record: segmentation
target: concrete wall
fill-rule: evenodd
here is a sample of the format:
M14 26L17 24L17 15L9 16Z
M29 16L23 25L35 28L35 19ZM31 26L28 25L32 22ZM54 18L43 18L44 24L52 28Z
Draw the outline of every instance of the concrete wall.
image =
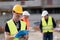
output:
M16 4L21 4L21 1L9 1L11 2L7 1L9 2L0 2L0 8L10 9ZM26 7L32 7L37 6L41 6L41 0L35 0L31 1L25 1L25 4L21 6Z
M21 6L26 7L33 7L37 6L44 7L60 7L60 0L52 0L52 4L50 6L47 2L47 0L35 0L31 1L25 1L25 4ZM21 1L9 1L11 2L7 1L9 2L0 2L0 8L10 9L16 4L21 4Z
M60 0L52 0L52 7L60 7Z
M53 7L60 7L60 0L52 0L50 4L49 4L47 0L42 0L42 4L43 2L42 6L46 8L46 7L50 7L48 8Z

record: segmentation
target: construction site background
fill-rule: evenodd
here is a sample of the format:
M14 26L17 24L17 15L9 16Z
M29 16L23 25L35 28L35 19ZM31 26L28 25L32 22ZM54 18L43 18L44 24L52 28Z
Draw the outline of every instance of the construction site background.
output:
M23 9L29 11L29 13L32 15L29 17L30 25L30 30L33 32L30 32L29 36L30 34L29 39L30 40L38 40L36 39L40 40L41 39L42 40L42 33L41 35L39 31L41 30L38 30L39 26L40 25L37 26L33 23L38 22L40 22L41 18L42 9L43 10L47 10L48 11L50 16L52 16L55 20L58 28L59 26L60 28L60 0L0 0L0 33L1 37L0 35L0 40L4 40L4 28L7 20L8 22L9 18L10 20L12 16L12 7L16 4L21 4L23 7ZM59 33L60 35L60 32L54 32L54 40L58 40L59 37L60 39ZM37 36L38 36L38 37L37 38ZM41 37L41 38L40 39L40 37Z

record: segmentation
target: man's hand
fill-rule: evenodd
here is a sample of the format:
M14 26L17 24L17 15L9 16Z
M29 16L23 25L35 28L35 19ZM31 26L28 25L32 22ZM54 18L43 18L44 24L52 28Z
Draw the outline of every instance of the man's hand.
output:
M15 38L12 36L10 36L9 32L5 32L5 40L11 40Z
M19 37L19 40L28 40L29 36L29 34L25 35L21 37Z
M40 32L41 35L43 35L43 32Z

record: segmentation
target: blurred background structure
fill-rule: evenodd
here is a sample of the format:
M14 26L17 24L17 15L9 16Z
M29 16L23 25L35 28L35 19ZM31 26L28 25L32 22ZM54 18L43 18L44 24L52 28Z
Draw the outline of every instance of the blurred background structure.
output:
M33 28L34 25L34 22L40 22L41 18L42 9L43 10L47 10L52 17L54 17L54 18L56 21L56 22L60 23L60 0L0 0L0 28L5 26L6 21L10 19L12 16L12 7L16 4L21 4L23 7L23 9L29 11L31 15L29 19L30 19L30 24ZM4 31L2 29L4 28L0 29L0 30ZM59 21L57 21L57 20L58 20ZM60 24L59 23L59 25L60 25Z
M42 11L42 10L46 9L44 10L48 10L49 14L51 14L51 16L52 16L57 20L59 20L60 14L59 16L60 12L60 0L0 0L0 26L4 26L6 21L10 19L12 17L12 13L11 10L12 12L12 7L16 4L21 4L23 7L23 9L29 11L31 13L30 20L30 21L34 22L32 21L40 21L41 16L40 15Z

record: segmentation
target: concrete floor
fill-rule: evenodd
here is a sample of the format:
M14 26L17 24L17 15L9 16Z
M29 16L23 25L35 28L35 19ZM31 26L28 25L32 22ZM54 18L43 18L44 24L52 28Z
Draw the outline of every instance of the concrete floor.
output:
M40 33L39 31L35 31L33 29L30 29L31 30L31 32L29 33L29 40L43 40L43 34ZM60 40L60 32L55 32L53 33L53 40ZM32 32L32 31L34 31Z

